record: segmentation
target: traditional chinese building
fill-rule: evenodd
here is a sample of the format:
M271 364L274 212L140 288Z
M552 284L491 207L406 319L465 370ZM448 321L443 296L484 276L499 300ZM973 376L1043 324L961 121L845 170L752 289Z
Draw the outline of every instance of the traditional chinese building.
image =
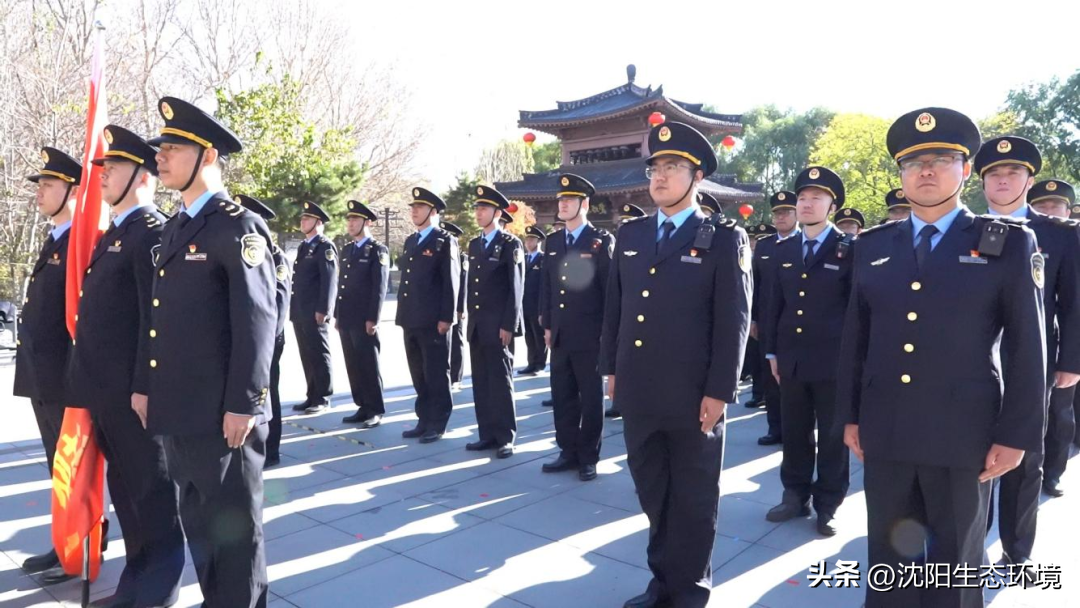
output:
M627 82L620 86L577 101L558 102L556 109L540 111L520 111L518 125L522 128L539 131L556 136L562 144L562 165L554 171L525 175L521 181L495 183L496 188L510 199L525 201L535 209L537 221L541 226L552 224L557 210L558 173L571 172L586 178L596 187L597 193L591 200L589 220L598 226L611 227L617 224L621 206L627 203L635 204L650 212L655 208L650 199L643 158L648 156L647 143L650 126L648 119L653 112L660 112L669 120L690 124L710 138L742 133L741 115L718 114L703 110L703 105L678 101L665 95L662 87L642 87L635 84L636 68L631 64L627 69ZM705 180L700 188L713 194L725 208L762 199L761 184L738 183L733 175L714 174Z

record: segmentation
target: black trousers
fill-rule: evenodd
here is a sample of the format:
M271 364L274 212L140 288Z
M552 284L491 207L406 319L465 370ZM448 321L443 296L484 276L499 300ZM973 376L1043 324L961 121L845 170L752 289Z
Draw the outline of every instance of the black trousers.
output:
M51 477L53 462L62 427L65 408L62 404L58 403L45 402L40 400L32 400L32 406L46 456L49 472Z
M528 367L538 370L542 370L547 366L548 354L548 350L544 336L544 330L540 323L539 316L524 316L524 334L527 350L527 363Z
M459 322L453 326L451 332L452 336L450 354L450 381L455 384L462 382L464 374L465 341L464 338L464 322Z
M470 341L470 352L475 416L477 420L480 441L493 441L500 445L513 444L516 434L516 414L512 376L513 348L499 345L482 344L477 341Z
M765 357L767 353L759 352L759 363L761 367L761 374L764 398L766 403L766 416L768 427L768 434L782 437L782 397L780 385L772 374L770 361Z
M279 385L280 381L280 362L285 344L285 331L275 337L275 348L272 359L270 373L270 385L269 389L272 414L272 418L268 424L268 436L266 442L266 458L279 458L279 450L282 432L282 422L281 405Z
M313 318L293 321L299 352L307 386L307 403L312 404L320 404L329 403L329 399L333 392L331 365L331 358L328 335L327 323L317 324Z
M1043 477L1046 482L1058 483L1065 471L1070 452L1070 444L1075 436L1076 432L1073 407L1076 385L1068 388L1056 388L1052 390L1049 403L1048 416L1048 425L1044 447Z
M450 386L449 361L449 351L451 335L440 335L435 327L419 329L403 328L406 356L412 381L417 394L415 405L415 412L419 420L417 428L423 431L432 430L441 433L445 431L453 407Z
M1075 427L1073 442L1077 447L1080 447L1080 391L1075 391L1074 395L1073 408L1074 425Z
M624 417L624 434L627 447L628 465L636 487L640 504L650 523L647 559L653 578L649 585L649 591L679 607L705 607L711 592L711 562L716 530L720 475L723 459L725 424L723 419L710 434L703 433L697 424L679 425L635 414Z
M383 394L383 382L380 369L380 354L381 344L378 331L373 335L368 335L365 329L348 329L339 331L351 392L354 402L365 415L381 415L385 413Z
M761 364L760 342L754 338L748 338L744 355L743 370L743 375L750 375L752 384L752 397L755 399L760 399L764 397L763 372Z
M849 451L843 441L843 429L837 414L835 402L836 385L834 381L806 382L781 377L783 457L780 474L784 489L784 502L803 504L812 501L816 512L832 516L843 501L849 488ZM818 430L817 442L814 436L815 422ZM816 463L817 479L813 479Z
M576 351L555 347L552 353L551 388L554 401L554 420L557 444L564 455L575 460L580 464L596 464L599 459L604 418L603 393L603 382L598 370L599 350Z
M899 579L898 564L965 564L975 571L975 588L959 588L964 579L953 578L952 585L938 585L934 588L922 589L910 584L902 589L895 586L887 592L875 592L867 587L866 608L983 608L982 588L978 583L979 569L983 562L986 518L990 495L990 484L977 481L981 470L946 467L925 466L866 458L864 474L868 522L868 565L866 571L878 563L890 566Z
M266 425L256 425L241 448L230 450L220 432L202 435L163 437L169 473L178 486L180 514L193 563L204 599L204 608L266 608L268 589L262 518L264 449L268 430Z
M184 536L179 520L176 488L168 473L161 439L148 434L128 402L112 408L92 411L98 444L108 463L107 480L110 496L122 529L126 556L126 563L114 593L130 600L138 607L166 605L176 602L184 563Z

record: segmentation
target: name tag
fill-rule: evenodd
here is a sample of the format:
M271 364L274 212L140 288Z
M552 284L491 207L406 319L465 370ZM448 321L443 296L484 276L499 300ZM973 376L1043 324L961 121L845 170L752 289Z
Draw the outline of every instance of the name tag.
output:
M122 251L120 246L110 246L107 248L107 252L114 253Z
M47 261L48 266L49 265L60 265L62 261L58 258L52 258Z
M687 263L698 264L702 264L702 259L697 257L689 256L681 256L681 262Z
M593 254L589 253L581 253L580 256L580 258L592 258L593 256Z
M359 260L358 261L358 262L363 263L369 263L370 261L371 260L367 258L363 258Z
M433 256L433 252L430 250L424 250L422 254L424 256L431 257Z
M837 265L827 264L823 264L824 268L831 270L839 270L839 266Z
M972 256L959 256L959 262L967 264L988 264L988 260L984 258Z
M185 261L192 261L203 262L207 261L207 253L189 253L185 255Z

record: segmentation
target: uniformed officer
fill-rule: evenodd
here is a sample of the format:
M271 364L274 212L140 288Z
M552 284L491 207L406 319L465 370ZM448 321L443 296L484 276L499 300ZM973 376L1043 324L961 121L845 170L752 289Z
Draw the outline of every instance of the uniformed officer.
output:
M982 585L964 585L964 572L978 571L983 559L990 481L1020 464L1025 450L1040 449L1044 425L1045 349L1041 292L1045 269L1032 232L1021 224L974 216L958 199L971 167L967 160L979 150L981 139L977 126L966 116L946 108L926 108L907 113L896 120L887 133L888 152L898 163L902 186L914 214L908 219L865 230L859 239L839 365L838 402L846 423L845 442L863 463L868 522L868 555L870 568L897 568L903 563L949 564L950 579L930 586L893 586L886 593L867 589L867 608L945 606L982 608ZM1001 369L996 353L998 343L1009 364Z
M615 228L617 234L622 225L635 218L647 217L647 213L642 208L635 204L625 203L620 207L619 212L620 224ZM604 418L620 418L622 414L612 399L612 405L605 411ZM554 406L554 400L544 401L545 406Z
M522 302L524 287L524 258L522 244L516 237L500 229L498 223L501 216L508 215L509 201L495 189L487 186L477 186L474 208L476 220L483 233L469 243L469 279L467 307L468 312L466 333L469 344L472 370L474 405L478 428L479 439L466 445L466 449L473 451L497 448L496 457L505 458L513 455L516 424L512 371L514 337L522 334Z
M39 430L50 474L64 416L65 398L64 374L72 338L67 329L65 312L67 253L74 198L82 173L82 167L76 160L56 148L45 147L40 151L44 165L40 172L26 178L37 185L36 198L37 211L53 225L34 265L20 315L13 395L30 398ZM58 568L59 561L54 549L44 554L31 557L24 561L23 568L29 573L48 571L43 582L50 584L72 578Z
M1074 222L1044 215L1030 208L1027 202L1027 194L1042 166L1041 154L1035 144L1021 137L1005 136L986 141L974 159L974 170L982 179L983 192L989 206L990 215L1027 219L1027 225L1035 234L1044 265L1044 303L1048 388L1073 389L1080 378L1080 245L1080 230ZM1026 452L1021 465L1002 476L999 486L998 519L1003 551L1002 563L1024 564L1030 560L1035 540L1042 474L1043 453L1041 449ZM1071 403L1071 394L1055 403L1058 407ZM1002 360L1006 368L1013 362Z
M750 378L751 382L751 396L744 405L748 408L755 409L766 406L765 395L765 383L763 371L769 368L760 364L764 359L756 333L751 333L747 343L747 347L743 365L743 379ZM775 228L764 224L756 224L744 227L747 232L752 254L755 250L758 240L769 234L768 230L775 234ZM704 209L706 199L716 202L712 196L702 193L699 201ZM754 271L754 289L756 294L760 294L758 283L758 273ZM705 214L711 217L711 212Z
M112 208L113 218L107 231L98 241L90 259L79 296L76 332L69 356L66 381L67 403L91 411L98 443L108 463L107 476L110 496L123 532L126 563L113 594L90 605L104 607L136 607L172 605L177 599L184 560L184 539L177 512L176 488L167 474L162 441L145 431L146 393L133 393L132 384L145 384L145 378L132 379L146 368L137 361L145 360L149 346L151 291L154 273L153 251L159 244L164 218L153 203L157 151L134 133L112 124L102 131L110 150L92 163L102 166L102 197Z
M780 191L773 194L770 198L771 213L777 235L760 238L754 250L754 298L752 312L751 336L762 338L761 325L768 307L772 286L779 268L776 262L776 247L785 240L801 234L796 218L795 208L796 194L790 191ZM763 390L768 428L767 434L757 439L758 445L767 446L780 444L782 440L781 423L781 396L780 385L771 373L771 368L765 352L760 352L760 364L763 370L770 370L762 375Z
M707 217L723 214L719 201L711 194L702 190L698 194L698 201L701 212Z
M548 235L534 225L526 228L525 239L525 278L523 302L524 331L527 350L527 367L520 371L518 375L534 375L547 367L548 351L543 328L540 321L540 303L541 277L544 261L544 252L543 245Z
M352 395L358 411L342 420L346 423L360 423L363 428L372 428L379 425L385 411L380 363L381 343L378 332L378 325L387 290L389 271L389 249L371 237L370 224L378 219L377 214L361 201L350 200L347 204L346 229L353 241L345 246L341 255L342 267L336 308L337 314L335 326L339 333Z
M897 221L907 219L911 213L911 208L906 196L902 188L896 188L887 193L885 199L887 210L887 221Z
M285 253L276 243L271 243L273 261L275 266L276 294L275 298L276 308L275 343L270 372L270 399L272 416L268 423L268 431L264 469L275 466L280 463L280 445L282 430L280 391L280 363L285 343L285 325L289 312L292 289L291 273ZM276 217L276 213L258 199L245 195L236 195L234 202L243 206L268 222Z
M1051 394L1048 413L1047 430L1044 444L1043 485L1043 492L1052 497L1061 497L1064 493L1059 486L1061 477L1064 473L1069 456L1069 444L1076 437L1077 429L1074 411L1080 398L1076 397L1076 386L1066 388L1054 388ZM1062 180L1051 179L1038 182L1027 193L1028 202L1036 211L1052 217L1069 218L1071 208L1080 212L1080 205L1076 205L1075 192L1070 184Z
M865 219L862 213L858 209L850 208L844 208L835 214L833 220L837 228L845 234L856 236L862 231L865 226Z
M293 268L293 289L290 305L290 313L307 387L306 401L293 406L294 410L312 414L318 413L328 408L333 389L331 356L329 347L328 324L334 310L338 285L338 258L335 244L322 233L330 218L318 204L306 200L303 204L299 227L305 238L297 252Z
M609 273L600 367L623 414L628 463L642 508L650 521L648 563L653 576L645 593L624 603L631 608L659 606L702 607L708 603L711 585L711 556L715 537L726 406L737 399L740 369L749 327L752 294L751 257L747 235L735 222L718 217L706 221L695 201L699 183L718 168L716 157L707 139L688 124L669 122L652 129L648 137L650 195L660 211L654 216L626 222L620 229Z
M763 326L765 347L773 375L781 387L783 454L780 475L784 488L782 502L767 513L768 521L779 522L809 515L811 501L817 516L817 532L824 536L836 535L832 521L849 488L849 452L843 441L843 429L836 406L836 372L845 311L851 288L852 236L841 233L827 218L845 205L845 187L839 176L828 168L815 166L804 169L795 180L796 215L803 228L800 239L787 239L775 248L776 273ZM815 422L817 435L815 455Z
M545 336L552 349L551 387L554 401L554 417L559 456L541 467L544 472L557 472L576 469L582 482L595 479L601 444L604 413L604 394L603 381L598 370L600 338L603 324L605 290L614 242L613 236L605 230L597 228L587 221L591 198L596 190L589 181L575 174L563 173L558 178L558 217L566 222L566 229L555 234L549 244L541 282L540 307Z
M402 276L396 314L396 324L403 328L406 355L413 384L417 394L415 409L418 421L416 426L401 433L404 438L419 438L422 443L436 442L443 434L452 411L452 401L450 385L450 331L458 319L457 300L460 277L460 262L457 240L448 232L439 227L439 216L446 208L445 202L433 192L416 186L412 191L413 200L410 206L411 220L417 231L406 239L399 263Z
M450 373L452 390L460 390L464 374L465 343L464 336L464 330L466 314L465 305L467 291L459 288L457 298L457 321L451 330L452 334L450 356ZM459 246L460 268L460 274L459 285L463 286L467 284L468 272L468 253L460 248L460 238L463 233L462 229L454 223L443 221L440 226L454 237Z
M263 478L270 369L276 328L276 283L269 231L263 219L231 201L222 183L222 157L242 151L242 144L228 128L190 103L167 96L158 103L165 125L160 136L147 143L160 147L156 160L162 185L181 194L184 207L166 223L156 261L147 356L131 390L148 395L147 428L152 434L163 435L168 471L179 489L181 520L206 607L266 607L268 591L262 522Z

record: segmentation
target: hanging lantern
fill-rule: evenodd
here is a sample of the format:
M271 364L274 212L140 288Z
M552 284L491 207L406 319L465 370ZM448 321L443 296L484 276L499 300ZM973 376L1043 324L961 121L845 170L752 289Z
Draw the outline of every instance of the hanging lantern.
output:
M506 211L511 214L515 214L518 210L518 206L514 203L510 203Z
M536 136L532 132L528 132L523 136L523 140L526 145L531 148L535 142Z
M650 127L655 127L660 125L664 123L666 119L665 115L658 111L655 111L649 115L648 120Z
M725 136L721 142L721 145L728 150L730 150L735 146L736 142L735 138L729 135Z
M745 221L753 214L754 208L749 204L744 204L739 207L738 211L744 220Z

